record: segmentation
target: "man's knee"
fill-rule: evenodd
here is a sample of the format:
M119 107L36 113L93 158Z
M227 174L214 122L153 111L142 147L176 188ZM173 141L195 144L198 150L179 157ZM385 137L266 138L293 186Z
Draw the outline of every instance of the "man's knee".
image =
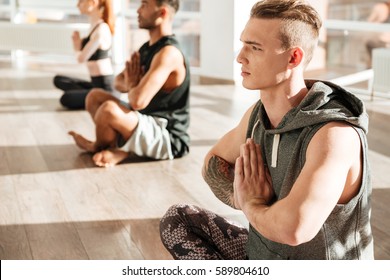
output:
M97 110L97 111L94 118L95 122L96 123L100 123L102 122L107 123L111 123L116 121L120 118L123 113L118 104L118 103L112 100L107 100L102 103Z
M85 107L87 111L96 110L102 103L108 99L110 95L106 92L103 90L99 88L94 88L90 90L86 98L85 103Z

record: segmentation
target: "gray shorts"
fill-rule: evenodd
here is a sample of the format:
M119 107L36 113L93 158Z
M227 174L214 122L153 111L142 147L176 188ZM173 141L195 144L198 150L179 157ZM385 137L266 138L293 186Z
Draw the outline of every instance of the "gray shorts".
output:
M117 149L127 152L134 153L139 156L143 157L147 157L160 160L167 159L173 159L170 137L168 130L166 128L168 123L167 119L142 114L136 111L135 112L138 118L138 125L132 135L126 142L120 135L117 140Z

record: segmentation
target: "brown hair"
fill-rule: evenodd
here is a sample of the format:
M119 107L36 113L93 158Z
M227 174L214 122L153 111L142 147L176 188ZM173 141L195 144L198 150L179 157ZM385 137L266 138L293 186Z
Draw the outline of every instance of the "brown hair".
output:
M305 66L309 63L312 58L314 50L318 43L319 31L322 25L321 19L317 11L309 4L304 0L262 0L255 4L252 8L250 15L252 18L275 19L282 19L282 24L280 32L280 38L282 42L282 47L286 50L293 47L302 47L306 54Z
M104 22L108 25L112 35L113 33L114 35L115 25L115 17L113 11L112 0L99 0L99 7L102 13L102 18Z
M179 5L180 6L179 0L156 0L156 3L158 7L160 7L165 4L166 5L167 5L173 8L176 13L179 9Z

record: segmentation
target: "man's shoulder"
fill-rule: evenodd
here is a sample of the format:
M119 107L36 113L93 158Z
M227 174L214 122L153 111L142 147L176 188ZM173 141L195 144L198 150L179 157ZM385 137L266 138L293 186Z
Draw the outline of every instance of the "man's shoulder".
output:
M175 35L166 35L168 36L164 36L158 41L163 45L179 45L179 41L177 39Z
M158 45L159 52L162 50L169 53L173 52L174 53L182 53L182 51L179 43L174 35L170 36L165 36L160 39L158 43L159 47Z
M167 44L163 46L156 51L155 52L153 56L153 61L158 61L159 65L161 63L167 63L171 65L175 65L182 64L185 57L181 49L174 45Z
M182 50L177 40L174 35L170 36L165 36L161 37L158 41L150 45L150 41L144 43L139 49L141 56L143 56L151 58L156 56L157 55L161 55L163 52L163 55L174 53L179 54L183 54Z
M360 128L355 127L349 123L338 121L330 121L320 126L313 136L310 142L319 147L325 146L330 147L335 150L341 150L339 151L347 150L354 145L356 146L356 149L360 149L360 137L358 131Z

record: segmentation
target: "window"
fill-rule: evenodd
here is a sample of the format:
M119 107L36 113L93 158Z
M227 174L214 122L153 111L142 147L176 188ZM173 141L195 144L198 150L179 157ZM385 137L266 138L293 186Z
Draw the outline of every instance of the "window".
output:
M373 6L381 1L367 0L356 0L352 1L344 0L328 0L328 4L327 57L327 62L328 66L343 67L351 67L359 69L369 68L371 61L371 52L372 48L386 46L382 39L390 35L383 32L383 24L372 24L367 21Z

